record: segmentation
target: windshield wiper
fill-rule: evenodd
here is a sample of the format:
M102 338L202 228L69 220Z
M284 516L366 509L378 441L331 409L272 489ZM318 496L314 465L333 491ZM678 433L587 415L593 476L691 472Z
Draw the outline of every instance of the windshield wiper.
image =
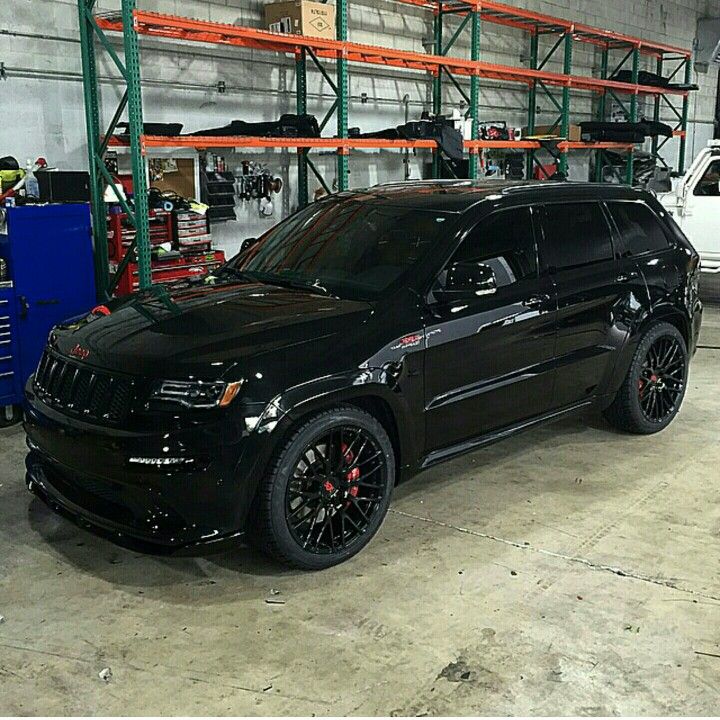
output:
M259 278L261 282L269 284L301 290L328 297L336 297L332 292L325 287L319 284L319 280L311 281L306 281L270 274Z
M221 276L225 274L238 279L301 290L328 297L336 297L333 293L319 283L319 280L309 281L305 281L271 273L259 271L246 271L230 266L225 266L215 274Z

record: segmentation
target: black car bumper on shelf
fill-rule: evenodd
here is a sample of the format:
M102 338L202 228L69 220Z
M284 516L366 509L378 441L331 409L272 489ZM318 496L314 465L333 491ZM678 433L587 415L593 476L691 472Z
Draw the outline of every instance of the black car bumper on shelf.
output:
M253 495L260 454L253 451L253 442L228 420L171 430L159 429L132 432L87 424L60 414L43 403L28 385L25 426L29 451L26 461L28 488L52 507L81 522L109 533L172 549L201 544L210 544L241 534ZM184 459L182 464L152 466L143 463L158 458Z

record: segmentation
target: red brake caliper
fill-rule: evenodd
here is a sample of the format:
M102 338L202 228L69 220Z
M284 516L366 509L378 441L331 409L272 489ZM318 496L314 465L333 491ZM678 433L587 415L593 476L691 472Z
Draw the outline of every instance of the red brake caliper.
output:
M347 472L346 479L348 483L355 483L361 478L361 472L359 467L355 467ZM354 459L354 453L348 450L347 443L342 443L341 450L344 455L344 459L347 464L351 465ZM359 489L357 485L353 485L348 491L353 497L357 497Z
M642 397L645 386L645 383L643 379L639 379L638 383L640 396ZM658 380L658 376L655 374L651 374L650 381L652 383L656 383Z

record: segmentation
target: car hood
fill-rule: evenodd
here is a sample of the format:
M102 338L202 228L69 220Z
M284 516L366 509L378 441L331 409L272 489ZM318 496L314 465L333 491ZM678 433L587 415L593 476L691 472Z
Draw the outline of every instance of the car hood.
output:
M306 353L309 346L322 342L333 343L336 335L353 324L362 324L372 315L372 306L367 303L322 296L304 291L256 283L231 282L214 285L199 285L174 291L162 287L108 304L111 313L106 316L93 315L56 327L50 341L58 351L91 365L153 377L188 375L217 378L239 362L269 353Z

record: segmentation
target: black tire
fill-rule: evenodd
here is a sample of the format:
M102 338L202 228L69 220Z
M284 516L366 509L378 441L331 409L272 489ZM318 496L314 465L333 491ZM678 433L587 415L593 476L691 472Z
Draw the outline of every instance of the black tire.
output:
M272 462L258 492L250 540L265 553L289 566L307 570L319 570L344 562L367 545L380 527L387 513L395 480L395 459L391 441L382 425L371 415L353 406L342 405L318 413L303 421L292 431ZM315 541L316 531L321 534Z
M618 429L635 434L653 434L665 429L673 420L681 407L687 388L689 360L686 344L679 330L669 323L659 322L648 328L637 347L627 374L612 404L604 412L606 419Z
M16 405L0 406L0 428L5 428L10 427L18 423L22 420L23 414L21 406Z

